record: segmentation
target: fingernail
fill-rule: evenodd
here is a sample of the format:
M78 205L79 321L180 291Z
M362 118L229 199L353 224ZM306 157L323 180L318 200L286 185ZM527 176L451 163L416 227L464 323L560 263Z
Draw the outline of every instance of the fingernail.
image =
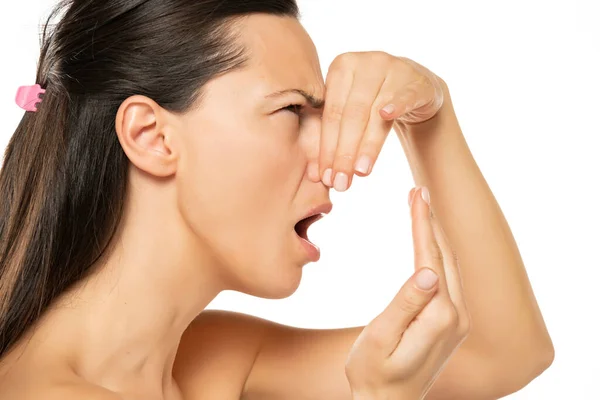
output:
M339 171L336 175L334 185L335 190L339 192L345 191L348 187L348 176L344 173Z
M388 114L392 114L394 112L395 108L396 107L392 104L388 104L390 105L385 106L382 110Z
M368 156L364 155L362 155L358 160L355 167L355 170L364 174L368 174L370 167L370 160Z
M426 187L422 187L421 190L421 195L424 201L428 204L430 204L430 197L428 189Z
M324 184L330 187L332 186L332 170L333 169L329 168L325 170L323 175L323 179L322 179Z
M318 164L314 162L309 162L307 170L308 176L310 180L319 182L319 173Z
M416 280L416 284L419 289L425 290L429 290L434 287L438 279L437 273L428 268L423 268L417 275Z

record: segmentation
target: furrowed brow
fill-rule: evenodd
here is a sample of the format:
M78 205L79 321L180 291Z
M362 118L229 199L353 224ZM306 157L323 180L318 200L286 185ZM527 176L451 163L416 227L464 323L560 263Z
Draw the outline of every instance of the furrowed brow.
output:
M296 93L302 95L310 105L313 108L318 109L322 109L324 105L324 100L316 97L305 91L301 89L288 89L286 90L278 91L270 94L265 97L268 98L273 98L280 97L288 93Z

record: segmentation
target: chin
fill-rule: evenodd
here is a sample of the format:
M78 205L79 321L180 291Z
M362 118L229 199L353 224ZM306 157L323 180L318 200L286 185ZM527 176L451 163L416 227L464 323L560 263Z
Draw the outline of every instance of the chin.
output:
M283 299L288 297L295 293L300 284L302 276L302 265L293 264L288 262L279 264L271 268L266 269L249 278L251 280L250 284L246 286L245 290L239 290L252 296L268 299Z

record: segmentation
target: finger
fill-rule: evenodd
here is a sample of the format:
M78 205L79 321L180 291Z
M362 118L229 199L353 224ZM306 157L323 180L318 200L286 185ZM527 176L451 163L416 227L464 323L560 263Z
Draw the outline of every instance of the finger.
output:
M385 79L385 74L362 73L355 75L349 95L345 105L340 125L337 147L333 164L334 188L338 191L345 191L350 185L353 175L356 156L370 118L373 107L373 103L377 96ZM381 120L377 115L376 117Z
M415 270L424 267L428 267L434 270L438 275L440 280L439 287L439 293L443 296L449 296L445 273L444 262L443 255L435 237L430 220L430 208L428 202L423 199L423 194L427 200L429 196L428 191L423 187L418 187L414 193L411 212L412 216L412 231L413 241Z
M411 207L411 212L412 210L412 203L414 194L416 190L417 189L413 187L410 191L409 193L408 200L409 207Z
M319 173L320 133L320 123L315 123L314 126L305 126L306 133L302 136L306 147L305 153L307 158L307 168L306 173L309 179L314 182L321 182L321 177ZM305 124L309 123L307 120Z
M357 152L357 159L355 165L355 173L360 176L366 176L370 174L375 163L381 151L394 122L381 118L380 109L384 106L389 103L389 98L393 98L393 93L397 84L391 82L386 79L383 83L378 95L371 110L371 115Z
M345 105L351 89L354 78L353 70L349 68L337 68L331 67L326 77L325 102L322 118L320 142L319 169L323 183L330 187L333 187L333 172L332 168L337 146L340 125Z
M364 338L367 348L371 351L379 352L384 356L388 356L395 350L404 332L410 324L431 300L438 289L438 275L432 270L428 268L422 268L411 276L398 292L382 313L379 314L370 324L365 327Z
M439 221L434 212L432 214L431 221L435 237L443 255L444 261L444 268L449 295L457 310L462 316L468 314L464 294L458 262L458 258L441 226Z
M401 119L402 121L415 122L419 122L434 115L442 104L439 101L437 92L435 87L431 84L426 76L421 75L411 82L406 84L402 89L397 91L397 95L389 102L389 104L381 109L381 117L387 120Z
M393 121L385 121L380 117L377 109L374 109L363 137L356 157L356 161L354 166L355 174L359 176L366 176L371 173L384 145L388 135L392 127Z
M414 81L405 85L403 89L398 91L396 96L384 107L380 110L381 117L387 120L391 120L396 119L415 108L415 106L423 95L420 85L420 81Z
M389 105L381 110L381 115L384 119L389 120L399 119L403 122L412 123L417 123L422 122L434 116L441 107L443 103L443 93L441 89L437 89L436 85L432 84L428 77L421 75L414 81L406 85L390 103ZM386 112L388 106L391 112Z

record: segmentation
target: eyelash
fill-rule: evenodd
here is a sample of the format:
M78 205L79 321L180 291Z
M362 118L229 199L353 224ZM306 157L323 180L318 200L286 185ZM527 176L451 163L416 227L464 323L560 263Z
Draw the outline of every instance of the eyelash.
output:
M299 116L302 116L304 108L302 104L291 104L287 106L282 108L281 110L284 110L289 111Z

